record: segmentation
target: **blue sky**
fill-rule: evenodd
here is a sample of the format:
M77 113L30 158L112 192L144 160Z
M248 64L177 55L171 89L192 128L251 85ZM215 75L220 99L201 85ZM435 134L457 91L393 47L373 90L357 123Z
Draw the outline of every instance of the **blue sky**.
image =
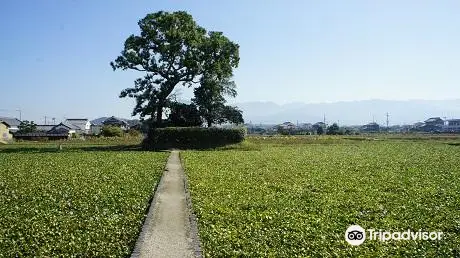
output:
M0 12L0 115L18 115L15 109L20 108L24 118L42 123L45 115L60 120L66 117L96 117L110 115L129 117L133 106L133 100L118 98L119 91L132 85L137 73L112 70L108 63L115 59L121 50L124 41L130 34L138 32L137 21L150 12L184 10L189 12L199 24L209 30L223 31L225 35L240 45L240 64L234 73L239 95L233 102L272 101L281 104L292 102L327 102L372 99L404 100L409 99L447 99L460 98L460 46L460 14L460 1L426 1L420 0L388 1L334 1L289 1L181 1L177 0L149 1L108 1L73 0L15 1L2 1ZM190 97L190 91L182 90L183 98Z

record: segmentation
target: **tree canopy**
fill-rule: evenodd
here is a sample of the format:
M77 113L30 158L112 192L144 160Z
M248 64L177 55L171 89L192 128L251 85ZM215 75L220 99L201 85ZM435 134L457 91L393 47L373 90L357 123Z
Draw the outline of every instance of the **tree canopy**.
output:
M319 135L323 135L324 133L324 131L323 126L322 128L321 126L317 128L316 133Z
M169 104L170 113L167 120L167 126L180 127L186 127L201 126L202 122L199 112L195 104L187 104L178 102L174 102Z
M26 134L27 133L31 133L37 131L36 126L37 126L33 121L23 120L18 127L18 133L22 133Z
M338 135L340 133L340 129L337 123L334 123L328 127L327 128L326 134L331 135Z
M231 41L220 32L208 31L198 25L188 13L181 11L171 13L161 11L149 14L138 22L140 30L140 35L131 35L126 40L121 54L111 63L112 69L133 70L141 72L145 75L134 81L134 87L125 89L120 93L120 97L131 97L136 99L136 104L131 115L138 115L142 118L149 116L156 126L162 126L163 110L168 106L168 98L178 84L188 87L196 86L195 93L196 103L204 120L208 121L209 106L217 106L221 109L225 102L224 95L236 97L235 83L229 88L230 79L233 74L233 68L237 68L239 61L239 46ZM210 119L215 123L219 119Z

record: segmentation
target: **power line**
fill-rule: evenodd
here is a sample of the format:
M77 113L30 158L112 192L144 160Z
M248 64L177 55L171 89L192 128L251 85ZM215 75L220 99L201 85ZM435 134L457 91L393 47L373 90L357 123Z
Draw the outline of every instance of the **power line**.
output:
M11 109L0 109L0 111L6 111L8 112L15 111L19 112L19 120L23 121L22 120L22 110L20 109L13 109L15 110Z

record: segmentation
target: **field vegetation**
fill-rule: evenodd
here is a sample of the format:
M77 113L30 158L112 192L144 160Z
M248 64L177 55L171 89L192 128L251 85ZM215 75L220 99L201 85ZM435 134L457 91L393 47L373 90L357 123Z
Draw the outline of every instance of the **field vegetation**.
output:
M0 147L0 257L22 257L26 256L49 257L126 257L130 255L141 228L155 186L161 176L168 153L160 152L155 153L129 150L118 147L103 145L104 141L93 141L91 146L88 141L68 141L59 143L17 143ZM126 147L126 142L114 141ZM65 145L61 151L59 144Z
M400 139L379 136L351 137L260 137L250 138L242 144L223 148L219 151L186 151L181 154L188 177L193 205L198 221L199 231L205 256L210 257L222 256L299 257L311 256L322 257L363 256L367 257L398 256L423 257L454 257L459 254L460 226L460 151L457 137ZM379 229L393 232L406 230L443 231L445 238L440 241L389 241L385 242L366 240L361 246L353 247L344 240L345 229L356 223L366 229Z
M187 173L194 210L198 219L199 232L205 256L269 256L273 257L338 256L400 256L455 257L459 253L460 229L460 167L460 141L458 136L388 135L362 135L358 136L295 136L249 137L241 143L203 151L182 151L181 156ZM93 139L39 142L18 142L0 147L0 257L31 256L101 256L126 257L131 254L155 187L161 175L168 152L142 152L140 145L143 137L102 137ZM366 241L360 246L352 247L344 239L345 229L355 223L366 229L372 228L392 231L417 230L445 232L443 241Z

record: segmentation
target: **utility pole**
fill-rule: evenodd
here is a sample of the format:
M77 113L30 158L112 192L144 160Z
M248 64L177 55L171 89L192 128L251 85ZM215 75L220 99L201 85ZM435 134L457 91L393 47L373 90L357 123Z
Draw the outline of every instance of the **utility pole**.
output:
M53 125L55 125L55 118L53 116L52 121L53 121Z
M9 109L0 109L0 111L5 111L9 113L9 112L14 111L18 111L19 113L19 120L23 121L22 120L22 110L20 109L13 110Z
M326 118L324 113L323 116L323 122L326 126Z
M47 116L43 117L45 118L45 126L47 123Z
M389 124L389 114L387 111L386 116L386 126L388 130Z
M22 110L20 109L15 110L19 112L19 120L22 121Z

